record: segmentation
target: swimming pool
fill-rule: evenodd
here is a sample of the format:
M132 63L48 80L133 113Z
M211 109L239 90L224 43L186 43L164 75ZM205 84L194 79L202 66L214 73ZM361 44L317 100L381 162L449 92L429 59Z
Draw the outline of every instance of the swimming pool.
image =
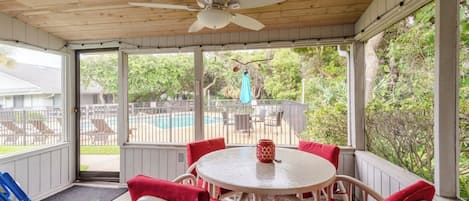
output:
M161 129L180 128L186 127L190 127L194 125L194 114L159 114L161 115L147 116L131 117L129 120L129 124L135 124L146 123L152 125ZM204 124L210 124L223 122L221 117L204 116ZM93 130L94 128L93 124L89 120L85 120L80 126L82 130ZM106 119L106 121L111 128L116 129L116 118Z

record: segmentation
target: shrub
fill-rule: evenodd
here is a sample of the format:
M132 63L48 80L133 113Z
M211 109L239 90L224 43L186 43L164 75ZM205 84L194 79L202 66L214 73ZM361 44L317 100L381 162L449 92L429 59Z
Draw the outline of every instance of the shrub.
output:
M311 140L316 141L322 143L342 145L347 145L347 106L342 103L336 103L335 105L322 107L315 110L307 112L306 114L308 117L307 127L306 131L302 133L301 138L307 140Z

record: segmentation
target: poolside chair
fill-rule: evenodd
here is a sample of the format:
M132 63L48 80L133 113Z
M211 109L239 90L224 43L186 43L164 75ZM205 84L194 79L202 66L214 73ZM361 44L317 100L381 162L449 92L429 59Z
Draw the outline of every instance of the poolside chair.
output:
M252 125L250 114L235 114L235 129L236 131L249 132L249 134L252 128L253 128Z
M104 119L91 119L92 124L93 124L96 129L97 130L87 133L87 134L93 137L94 144L96 144L98 142L102 142L102 144L108 144L109 138L111 135L115 135L116 133L107 123Z
M195 186L195 177L190 174L185 174L178 177L171 182L165 180L148 177L149 176L138 175L131 179L127 182L128 186L129 193L132 201L159 201L163 200L170 201L218 201L218 200L211 198L209 192L202 188Z
M110 136L115 135L116 135L116 133L108 124L104 119L91 119L92 124L93 124L96 129L96 130L89 132L85 133L91 136L95 145L98 142L103 142L100 144L108 145ZM136 129L137 128L129 128L128 132L129 136L133 135Z
M224 111L222 112L223 124L224 129L226 126L226 134L228 134L228 130L230 125L234 125L234 123L232 119L229 119L229 115L228 112Z
M3 143L9 143L16 144L16 143L20 137L25 135L26 133L23 129L17 126L14 121L10 120L3 120L5 121L0 121L0 125L7 129L9 131L5 133L6 137Z
M264 133L266 133L266 127L280 127L280 131L282 134L283 130L282 127L283 111L279 111L278 113L277 111L274 118L266 118L264 122Z
M41 120L31 120L29 121L33 127L39 131L40 135L37 135L35 136L33 141L36 142L42 142L47 140L47 138L55 136L59 136L55 133L55 131L50 128Z

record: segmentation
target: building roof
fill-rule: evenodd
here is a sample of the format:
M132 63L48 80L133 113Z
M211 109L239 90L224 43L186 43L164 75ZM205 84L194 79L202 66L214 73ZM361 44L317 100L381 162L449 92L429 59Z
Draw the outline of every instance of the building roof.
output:
M40 94L54 94L61 93L61 69L57 68L42 66L21 63L17 63L13 67L9 67L0 65L0 95L4 96L7 95Z
M59 68L35 65L20 63L16 63L16 65L12 67L0 65L0 96L22 95L31 94L57 94L62 93L61 74L61 69ZM100 94L104 89L98 84L93 81L87 88L81 87L80 92L82 94Z
M0 96L22 95L27 94L34 94L41 93L40 87L29 82L15 77L2 72L0 72Z

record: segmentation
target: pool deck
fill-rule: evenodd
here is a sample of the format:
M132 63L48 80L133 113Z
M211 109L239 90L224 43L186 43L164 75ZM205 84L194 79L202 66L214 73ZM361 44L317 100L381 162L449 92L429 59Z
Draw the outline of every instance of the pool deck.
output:
M272 139L276 144L285 145L297 145L299 140L298 136L285 120L282 119L279 126L273 126L268 124L263 121L248 121L251 125L251 129L241 130L236 130L234 123L224 123L223 118L220 112L214 112L210 113L206 113L205 118L209 118L212 120L204 124L204 139L224 137L227 144L256 144L259 139ZM162 122L161 117L169 115L166 114L158 114L154 115L136 115L131 117L132 121L129 122L129 130L130 134L128 140L129 143L181 144L186 144L195 140L195 130L193 124L193 119L184 117L179 119L171 119L174 123L172 127L162 126L157 124ZM104 136L105 140L96 141L93 136L84 134L93 130L84 130L81 139L82 145L117 145L117 135L112 133ZM172 115L178 116L192 115L192 112L184 112L180 113L173 113ZM114 130L117 130L117 125L112 124L108 125ZM112 121L116 119L107 119L106 121Z

